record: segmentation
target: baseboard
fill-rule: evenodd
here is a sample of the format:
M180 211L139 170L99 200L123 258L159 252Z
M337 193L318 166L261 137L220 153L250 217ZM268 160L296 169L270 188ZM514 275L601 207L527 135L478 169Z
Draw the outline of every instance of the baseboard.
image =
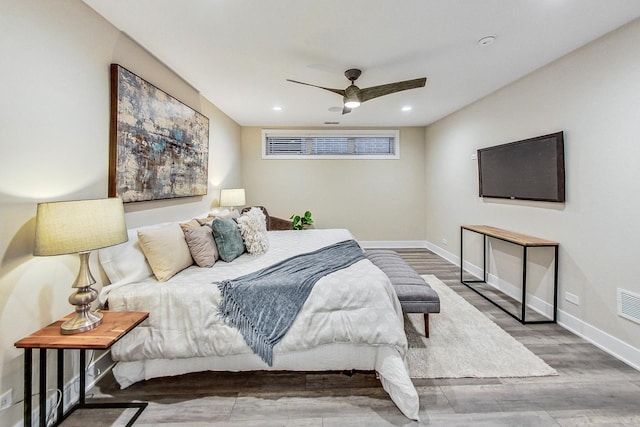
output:
M571 314L558 310L558 324L589 342L614 357L632 367L640 371L640 349L636 348L613 336L591 325L586 323Z
M418 248L425 248L427 243L426 241L357 241L363 249L372 249L377 248L381 249Z
M109 372L112 367L115 363L111 358L111 354L108 350L91 363L86 370L87 374L86 382L87 390L92 389L104 375ZM64 402L61 402L66 413L72 406L76 404L79 398L79 382L80 378L78 373L78 366L72 367L76 373L64 386ZM46 399L46 414L49 415L52 411L56 413L55 408L57 404L58 397L57 393L52 392L50 397ZM37 406L32 409L32 426L36 426L40 425L39 420L39 409ZM25 420L22 420L12 427L19 427L23 426Z
M640 350L566 312L559 309L557 323L561 326L594 345L617 359L640 371ZM521 288L498 278L490 274L488 278L488 284L500 290L518 301L521 299ZM537 297L529 295L527 300L529 307L548 317L552 317L553 305ZM460 267L460 258L456 255L447 251L428 241L425 247L455 265ZM483 276L483 269L465 261L464 267L465 271L479 278Z
M460 257L432 243L427 241L424 247L429 250L433 252L446 260L459 267L460 265Z

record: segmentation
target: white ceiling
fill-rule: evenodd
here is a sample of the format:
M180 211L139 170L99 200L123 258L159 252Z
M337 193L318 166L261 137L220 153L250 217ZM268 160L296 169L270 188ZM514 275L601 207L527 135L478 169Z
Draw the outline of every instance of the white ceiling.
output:
M244 126L322 126L327 121L339 121L341 126L420 126L429 124L475 101L620 26L640 16L640 0L238 0L83 0L91 7L177 73L235 121ZM287 82L286 78L344 90L349 83L342 73L349 68L360 68L364 72L356 84L361 88L427 76L427 87L397 93L368 101L346 116L328 109L342 106L341 96L319 89ZM493 45L481 46L477 42L488 34L497 37ZM402 106L412 106L411 112L401 112ZM272 110L275 105L282 107L281 111Z

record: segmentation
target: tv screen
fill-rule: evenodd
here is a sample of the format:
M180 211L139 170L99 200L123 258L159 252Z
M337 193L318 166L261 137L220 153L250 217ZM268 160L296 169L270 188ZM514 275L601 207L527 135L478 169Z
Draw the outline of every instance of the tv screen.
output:
M565 202L565 177L563 132L556 133L477 150L477 157L479 172L479 196L486 197L558 202Z

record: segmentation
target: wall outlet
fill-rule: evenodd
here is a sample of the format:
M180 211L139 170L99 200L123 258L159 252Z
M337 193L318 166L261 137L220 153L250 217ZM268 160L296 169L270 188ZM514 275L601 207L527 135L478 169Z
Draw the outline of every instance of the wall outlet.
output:
M443 238L442 240L442 244L447 245L448 243L447 239Z
M0 410L3 410L11 406L13 402L12 401L12 395L13 391L14 390L10 389L1 396L0 397Z
M580 305L580 301L578 296L574 294L567 292L565 292L565 298L567 301L576 305Z

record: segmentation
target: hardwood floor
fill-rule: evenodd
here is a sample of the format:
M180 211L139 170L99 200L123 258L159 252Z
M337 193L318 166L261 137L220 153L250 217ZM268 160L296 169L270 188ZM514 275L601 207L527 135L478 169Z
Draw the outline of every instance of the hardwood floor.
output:
M413 422L402 416L382 388L374 373L359 373L349 376L339 373L271 373L261 372L239 373L197 373L171 378L155 379L136 384L121 391L109 373L89 394L98 399L142 400L150 403L135 425L140 426L368 426L433 425L448 426L486 425L511 426L529 426L640 425L640 372L630 367L555 324L523 325L460 283L458 268L429 251L420 249L397 250L419 273L435 275L558 371L559 376L530 378L430 380L416 379L414 383L420 395L420 422ZM124 425L130 412L93 410L76 412L64 422L64 426L83 426Z

